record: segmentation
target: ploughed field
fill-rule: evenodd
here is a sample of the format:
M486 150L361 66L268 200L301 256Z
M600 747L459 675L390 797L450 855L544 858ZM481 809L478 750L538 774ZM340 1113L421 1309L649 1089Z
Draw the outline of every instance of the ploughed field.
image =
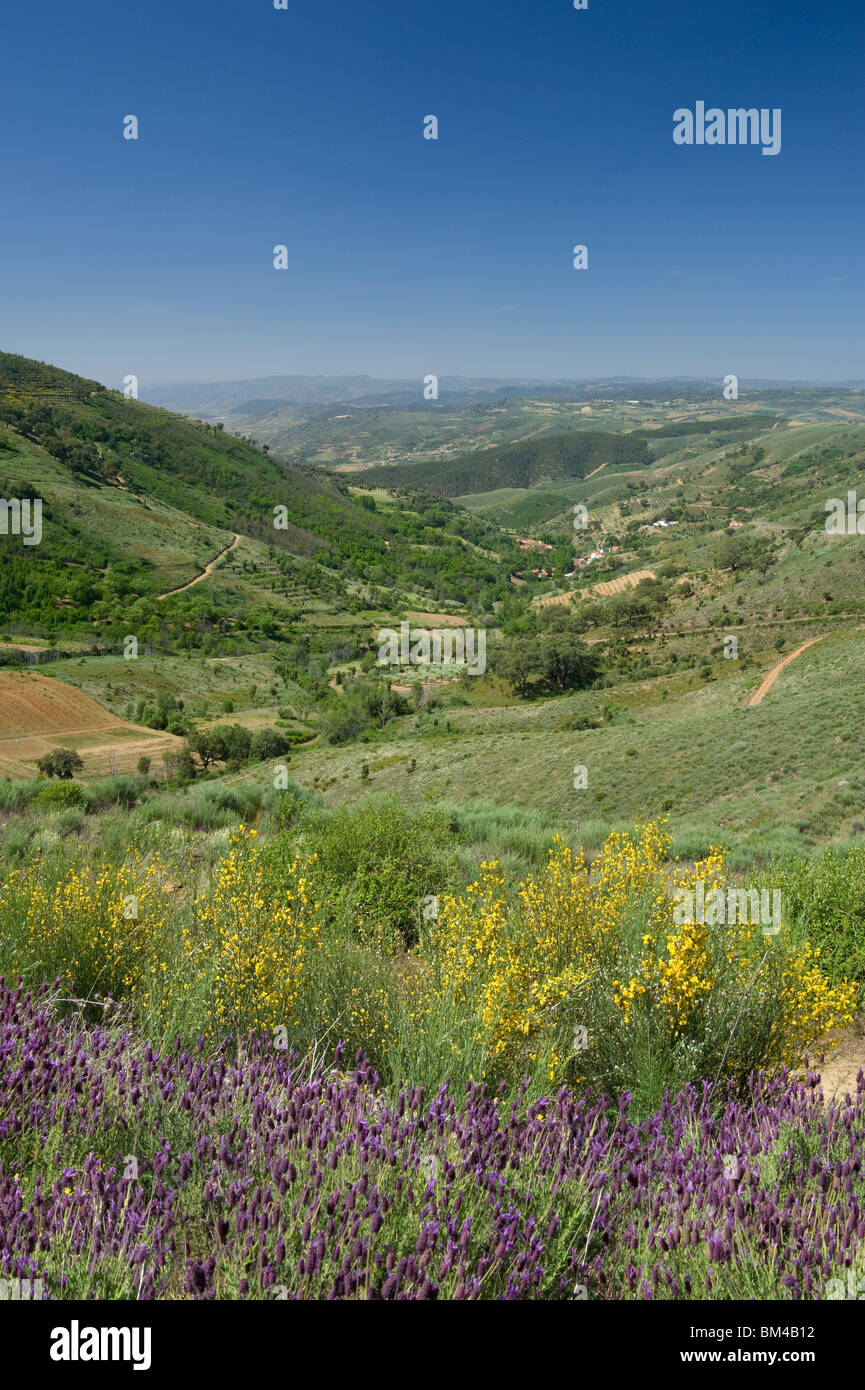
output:
M3 671L0 675L0 775L17 778L35 775L36 760L57 748L74 748L84 761L84 778L132 771L143 754L158 762L166 752L182 746L182 740L172 735L144 728L117 718L84 693L57 680L33 672Z

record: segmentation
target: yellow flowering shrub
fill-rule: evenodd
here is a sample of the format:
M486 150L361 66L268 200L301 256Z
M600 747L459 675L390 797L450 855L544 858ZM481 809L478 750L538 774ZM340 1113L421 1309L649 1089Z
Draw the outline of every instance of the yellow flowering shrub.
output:
M241 826L230 840L230 852L219 862L212 890L207 896L196 900L196 928L184 930L184 949L199 958L198 974L208 973L212 995L213 1020L219 1032L252 1030L272 1032L274 1028L295 1026L296 1006L308 953L319 944L318 905L311 901L305 871L313 861L296 858L275 885L263 865L255 830Z
M22 974L29 984L59 977L65 993L81 999L128 999L145 1020L151 1036L202 1032L215 1044L229 1033L287 1031L286 1044L319 1058L341 1041L350 1059L359 1048L391 1079L483 1077L513 1081L528 1072L552 1086L564 1081L614 1093L641 1086L646 1105L691 1079L744 1078L753 1068L795 1064L834 1028L852 1021L859 990L847 980L832 985L821 965L820 952L784 928L768 936L758 922L683 920L676 895L727 889L726 857L717 849L692 867L671 859L671 840L662 822L650 822L630 834L612 833L591 864L556 837L543 870L511 885L498 862L483 863L479 879L457 895L440 896L437 917L423 922L421 940L410 950L359 938L352 907L322 915L308 885L313 859L293 858L278 845L260 849L255 830L240 826L206 886L192 887L201 874L200 852L182 838L158 842L145 857L132 849L120 865L34 859L25 867L8 871L0 884L0 973Z
M649 869L655 880L648 917L649 930L642 935L641 942L644 952L637 971L626 984L613 979L614 1001L627 1023L636 998L649 995L673 1035L680 1032L687 1024L696 1003L710 996L715 978L710 928L705 922L693 921L676 925L673 914L675 902L667 887L687 889L701 881L706 896L724 885L723 855L713 850L706 860L697 862L691 875L679 871L674 873L670 882L664 867L668 859L671 841L654 822ZM745 943L734 937L726 949L731 961ZM746 955L740 959L744 968L750 958Z
M545 1055L551 1083L584 1069L566 1039L576 1022L588 1025L589 1045L612 1059L625 1056L637 1013L662 1050L687 1043L693 1060L712 1067L714 1047L728 1071L755 1065L791 1064L836 1025L851 1021L858 987L845 981L834 987L824 978L811 947L795 948L783 928L777 936L764 936L761 924L736 921L721 926L678 920L676 892L701 885L705 896L726 885L725 856L717 850L688 870L670 860L671 838L660 821L640 826L632 835L613 832L590 867L557 837L544 872L529 877L512 896L497 862L483 864L481 877L460 895L445 897L418 950L428 969L433 1008L470 1022L469 1040L493 1070L517 1071Z
M762 1064L794 1065L805 1051L836 1027L852 1023L858 992L857 985L846 980L832 987L817 964L820 953L807 943L794 949L781 923L778 934L766 934L760 922L744 921L730 912L721 926L698 921L674 922L675 897L666 894L658 901L666 921L642 939L645 952L638 968L626 985L615 980L615 1001L627 1023L636 996L649 996L652 1005L662 1016L672 1038L684 1032L697 1006L723 990L743 1014L753 993L749 1017L761 1010L770 1019ZM727 890L725 855L714 848L707 858L688 870L674 869L671 887L695 893L701 883L705 902L715 890ZM729 1054L734 1066L743 1049L734 1039Z
M63 987L87 998L144 996L150 988L153 978L167 971L167 943L172 909L164 867L155 856L145 861L135 852L127 864L106 866L70 864L52 881L37 857L22 869L11 869L0 886L0 921L15 920L16 932L10 936L11 968L27 978L59 979Z

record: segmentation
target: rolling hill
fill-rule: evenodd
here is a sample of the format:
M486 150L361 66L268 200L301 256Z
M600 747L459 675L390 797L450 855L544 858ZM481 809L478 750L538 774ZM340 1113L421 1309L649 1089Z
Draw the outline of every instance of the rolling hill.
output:
M643 437L599 432L548 436L462 455L455 459L427 461L423 464L370 469L355 475L356 482L371 486L404 486L419 485L442 496L453 497L504 488L528 489L537 484L582 478L604 465L648 466L653 461Z
M487 404L464 412L459 453L339 476L282 460L227 431L138 402L70 373L7 354L0 356L0 480L6 497L41 497L44 505L42 542L25 548L16 534L0 536L0 664L4 681L28 681L29 712L6 726L0 752L6 772L25 777L48 746L78 746L88 777L132 766L147 742L159 761L173 737L146 725L159 702L182 700L184 720L203 728L230 718L251 729L279 726L295 736L291 775L334 801L351 797L359 780L409 796L484 800L550 814L591 838L605 826L668 808L677 834L692 849L725 838L745 855L859 835L861 790L844 726L865 711L858 690L865 611L862 537L825 534L825 502L857 486L865 465L862 392L773 392L736 410L703 400L688 407L629 406L593 398L591 413L522 401L520 418L542 433L485 449L469 448L477 422L518 418ZM394 671L393 684L415 703L332 739L334 712L351 706L353 682L373 679L376 630L408 622L478 624L489 632L490 671L451 689L442 671ZM591 690L520 698L498 669L499 653L520 639L539 649L555 631L592 652L600 676ZM56 680L14 672L24 661L53 657ZM590 767L589 791L576 799L570 773L576 760ZM548 549L544 563L518 547L515 534ZM573 504L588 508L587 530L574 532ZM747 705L774 668L781 672L754 708ZM124 660L124 637L138 637L138 659ZM286 527L272 527L273 507L285 506ZM738 641L738 660L723 657L729 635ZM267 768L231 777L268 779Z
M497 530L445 504L380 508L371 499L356 500L345 486L324 473L300 469L216 427L172 414L56 368L12 354L0 353L0 491L5 498L41 500L42 540L32 547L13 534L0 536L0 622L24 633L118 635L118 624L129 625L157 646L161 636L197 645L207 633L217 631L226 639L242 628L249 614L258 612L257 638L285 631L285 622L342 596L344 603L393 607L404 589L438 599L443 577L484 589L496 583L497 571L481 550L468 551L464 543L496 539ZM203 585L198 580L220 556L219 582ZM241 554L227 554L236 536L241 537Z

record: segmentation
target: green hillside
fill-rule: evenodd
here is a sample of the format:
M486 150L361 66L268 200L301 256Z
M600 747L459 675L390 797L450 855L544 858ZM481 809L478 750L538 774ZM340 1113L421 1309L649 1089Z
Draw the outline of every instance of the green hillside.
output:
M116 716L184 737L228 719L252 735L275 728L289 741L293 778L333 802L376 788L437 800L479 799L508 813L543 816L594 843L610 824L667 812L685 852L724 839L743 857L857 839L863 810L846 727L856 723L865 608L862 585L865 538L825 533L826 501L858 487L865 471L865 431L857 392L808 396L814 419L803 419L799 400L750 400L747 410L654 407L615 429L576 428L418 464L339 474L294 465L216 427L128 399L97 384L20 357L0 354L0 480L5 498L43 498L43 538L29 547L14 533L0 537L0 662L10 668L54 647L49 673L83 690ZM425 626L456 621L485 630L487 673L454 681L446 666L377 669L377 631L405 620ZM184 773L268 786L272 765L252 766L240 740L235 753ZM754 709L746 701L772 666L815 637ZM129 632L139 637L140 659L125 661L122 641ZM572 787L577 762L590 769L587 789ZM576 503L586 508L586 527L573 527ZM275 507L285 507L286 528L272 526ZM465 412L464 443L471 441L473 412Z
M583 477L605 465L647 465L652 461L644 438L631 435L592 433L547 436L463 455L456 459L425 461L421 472L417 465L370 469L356 475L354 480L372 486L403 486L420 482L431 491L450 497L503 488L529 488L539 483Z
M263 603L274 609L258 634L286 632L283 619L340 598L348 609L369 604L391 610L403 592L439 603L449 595L492 592L499 582L498 571L484 555L482 543L498 533L445 503L404 501L380 510L369 497L359 502L328 475L303 471L215 427L152 407L67 372L11 354L0 354L0 488L4 497L42 499L41 543L26 547L18 536L4 536L0 545L0 614L10 633L70 637L134 623L148 638L196 644L210 632L238 630ZM243 548L225 557L218 572L236 575L235 589L196 585L165 601L159 596L192 583L240 534Z

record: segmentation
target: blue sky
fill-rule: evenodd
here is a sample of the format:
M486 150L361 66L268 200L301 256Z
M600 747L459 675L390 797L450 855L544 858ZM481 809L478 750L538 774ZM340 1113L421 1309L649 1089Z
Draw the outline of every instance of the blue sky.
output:
M0 345L115 384L132 371L146 400L148 385L287 372L568 376L701 374L837 380L865 376L863 345L863 70L865 13L854 0L730 0L724 5L595 0L578 12L570 0L290 1L282 12L268 0L162 0L127 5L94 0L83 6L50 0L4 16L4 78L0 92ZM720 107L782 108L782 152L766 158L758 147L674 145L673 111L700 101ZM589 246L589 270L572 269L574 244ZM140 118L139 141L122 139L122 119ZM439 116L439 140L421 138L427 114ZM289 247L289 269L273 269L273 246Z

